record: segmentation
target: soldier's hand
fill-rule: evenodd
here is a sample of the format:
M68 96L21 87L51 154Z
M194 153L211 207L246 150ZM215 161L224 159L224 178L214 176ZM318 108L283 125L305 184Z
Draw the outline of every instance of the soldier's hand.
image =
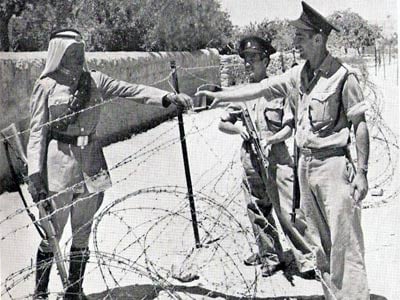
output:
M368 191L368 182L365 174L361 173L357 173L353 181L351 186L352 188L352 196L355 202L358 203L363 200L366 196Z
M242 129L241 127L240 134L243 140L248 141L250 138L250 136L245 127L243 127Z
M47 198L47 190L46 190L44 182L39 173L36 173L29 176L28 185L28 190L32 197L34 203L38 203L39 201L44 199Z
M262 133L262 137L260 141L261 146L265 149L268 146L272 144L272 137L274 134L272 132L268 131Z
M212 102L209 108L214 108L219 102L219 100L217 96L217 92L213 92L206 90L201 90L197 92L196 92L195 96L198 97L204 96L208 97L212 99Z
M183 93L175 94L172 93L167 95L167 100L174 104L180 108L191 109L193 108L193 102L191 97L186 94Z

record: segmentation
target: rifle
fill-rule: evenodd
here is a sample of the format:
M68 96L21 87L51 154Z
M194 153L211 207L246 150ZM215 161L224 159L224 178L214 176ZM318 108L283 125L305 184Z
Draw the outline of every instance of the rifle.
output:
M267 170L269 166L269 162L265 154L265 153L260 144L260 139L254 123L246 106L242 108L242 121L250 137L249 141L256 158L258 166L260 167L260 173L263 180L264 184L266 184L268 177Z
M54 225L52 221L48 216L55 212L55 208L51 199L43 201L38 203L38 208L41 215L46 216L45 218L41 220L41 226L45 233L47 239L54 254L54 257L57 269L62 282L63 288L66 289L69 284L68 280L68 276L64 262L64 261ZM45 195L41 195L40 200L46 199Z
M18 133L15 124L11 124L7 129L3 130L0 134L3 138L8 166L10 170L11 176L15 186L16 191L18 192L28 215L42 239L47 239L54 254L56 264L64 289L68 287L68 276L59 244L54 225L50 219L46 218L39 223L34 214L30 210L28 204L20 187L19 183L24 183L25 179L19 177L24 177L23 174L19 174L15 168L11 156L11 152L22 165L23 163L25 170L27 165L27 159L23 149L21 141L18 138ZM39 202L38 207L40 214L44 216L50 215L55 209L51 200ZM40 200L46 199L46 195L42 193ZM14 137L14 145L11 144L10 137Z
M294 157L293 176L294 174L293 183L293 196L292 207L291 220L294 224L295 223L296 217L296 209L300 209L300 190L298 176L298 156L299 158L298 148L296 144L296 142L294 142L294 149L293 154L294 152Z
M268 171L269 163L267 157L260 144L260 140L254 124L252 120L248 111L247 107L242 108L242 119L243 123L247 130L250 136L250 142L252 146L260 172L261 178L263 182L265 189L267 189ZM290 239L296 248L311 252L311 250L305 241L303 236L296 230L290 222L289 218L284 216L280 208L274 208L277 217L286 235L288 235ZM266 220L265 223L259 225L262 227L268 226ZM293 214L292 219L293 221Z

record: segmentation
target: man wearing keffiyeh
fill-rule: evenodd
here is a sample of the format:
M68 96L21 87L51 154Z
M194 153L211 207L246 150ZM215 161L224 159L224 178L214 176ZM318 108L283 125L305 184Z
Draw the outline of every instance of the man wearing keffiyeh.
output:
M30 134L27 150L28 162L29 190L35 203L49 197L57 211L52 217L59 239L70 214L71 215L72 241L70 253L69 286L65 294L65 299L84 299L82 284L86 264L89 258L88 242L94 215L102 203L104 191L112 185L102 149L96 138L96 129L100 116L100 108L97 104L114 97L122 97L139 103L157 105L168 107L171 103L181 107L188 107L192 105L191 98L184 94L176 94L148 86L120 81L96 71L89 71L85 59L85 45L80 33L73 29L64 29L52 33L50 39L45 67L34 87L30 103L31 120L30 125ZM51 264L54 254L47 240L42 239L37 254L36 284L34 299L46 299L48 295L48 286ZM40 214L40 218L46 217Z

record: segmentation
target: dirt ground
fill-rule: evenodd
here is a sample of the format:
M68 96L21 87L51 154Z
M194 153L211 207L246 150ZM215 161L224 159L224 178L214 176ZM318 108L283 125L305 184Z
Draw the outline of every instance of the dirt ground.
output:
M321 284L316 281L303 279L281 271L268 278L261 277L259 267L245 267L241 260L256 250L240 186L242 169L239 160L240 137L227 135L218 131L217 126L222 107L209 111L185 115L184 119L200 236L203 247L195 248L179 139L177 120L171 120L128 140L108 146L104 149L114 185L106 194L103 204L95 218L91 243L91 257L85 276L84 289L91 299L311 299L323 299ZM367 270L372 299L398 300L400 293L400 235L397 229L400 218L400 204L395 193L399 188L398 171L388 177L392 179L378 186L371 185L371 191L366 199L362 222L364 231ZM38 236L26 215L17 210L23 208L16 193L0 195L1 261L1 299L19 299L28 297L33 290L32 262L39 240ZM374 69L370 67L370 78L377 86L382 95L382 114L385 122L394 133L399 134L399 118L397 66L393 65L375 74ZM387 165L387 156L372 152L369 173L370 183L378 183L382 175L382 167ZM198 275L199 279L186 284L172 278L179 270L190 271ZM55 270L50 281L51 298L55 299L62 286ZM68 226L61 242L62 249L67 253L70 245L70 230ZM394 165L398 159L398 148L393 146L389 164ZM383 190L383 196L372 196L372 191ZM381 149L372 138L372 151Z

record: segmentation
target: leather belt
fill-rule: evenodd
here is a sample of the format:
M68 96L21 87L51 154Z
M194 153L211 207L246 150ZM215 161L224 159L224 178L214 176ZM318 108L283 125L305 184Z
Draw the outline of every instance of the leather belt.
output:
M335 156L345 156L346 154L346 148L344 147L335 147L333 148L323 148L319 149L313 148L299 148L299 150L300 154L306 157L310 157L314 158L321 159L327 158Z
M58 132L52 131L50 137L51 135L51 140L52 139L68 144L83 148L93 141L95 137L95 134L92 134L84 136L72 136L63 134Z

